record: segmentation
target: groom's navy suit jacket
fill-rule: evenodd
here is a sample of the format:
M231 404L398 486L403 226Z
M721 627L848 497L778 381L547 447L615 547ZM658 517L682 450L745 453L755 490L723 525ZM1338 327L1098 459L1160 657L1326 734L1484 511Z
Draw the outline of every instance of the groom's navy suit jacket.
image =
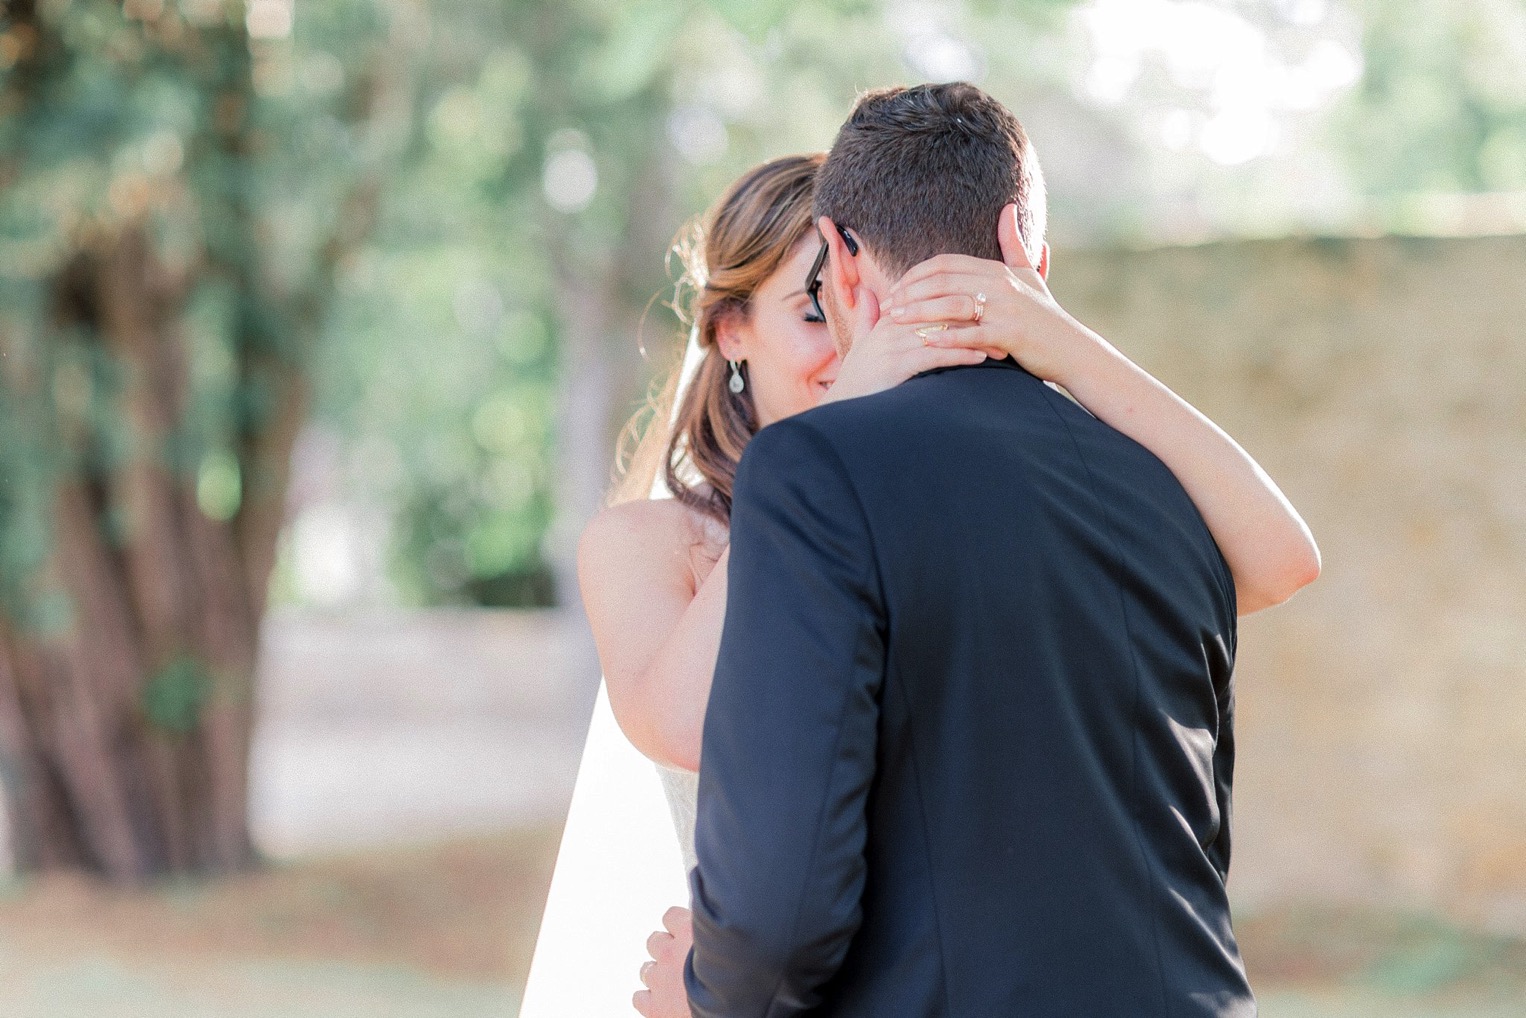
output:
M1229 847L1235 606L1232 576L1193 503L1161 461L1007 360L926 373L881 394L826 405L765 428L750 443L735 480L726 622L703 735L693 902L695 943L684 973L693 1013L704 1018L777 1018L801 1014L856 1018L1125 1018L1255 1014L1224 895Z

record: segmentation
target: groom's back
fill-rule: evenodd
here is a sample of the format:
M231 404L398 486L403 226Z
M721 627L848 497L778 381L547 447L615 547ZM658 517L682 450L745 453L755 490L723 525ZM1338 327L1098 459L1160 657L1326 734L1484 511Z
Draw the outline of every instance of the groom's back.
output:
M887 632L877 768L870 800L863 920L844 965L823 992L830 1015L1106 1016L1254 1014L1225 901L1232 746L1231 679L1235 627L1232 578L1196 510L1174 477L1154 456L1010 363L989 363L925 375L876 396L827 405L801 417L834 449L863 509L882 585Z

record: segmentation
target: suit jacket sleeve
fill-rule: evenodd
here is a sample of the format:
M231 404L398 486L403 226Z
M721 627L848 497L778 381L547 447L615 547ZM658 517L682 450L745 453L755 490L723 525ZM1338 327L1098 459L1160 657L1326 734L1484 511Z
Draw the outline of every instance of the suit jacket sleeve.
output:
M755 436L739 466L734 491L726 619L703 733L696 846L698 865L691 873L694 944L684 971L692 1012L700 1018L780 1018L808 1011L821 1001L820 987L840 968L859 923L865 875L866 805L874 771L885 652L883 597L865 516L837 455L810 423L785 419Z

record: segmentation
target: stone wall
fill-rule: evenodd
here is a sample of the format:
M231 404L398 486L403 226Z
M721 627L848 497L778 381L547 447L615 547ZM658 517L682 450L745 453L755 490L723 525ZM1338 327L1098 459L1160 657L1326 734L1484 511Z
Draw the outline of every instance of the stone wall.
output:
M1225 427L1270 471L1308 520L1324 552L1324 577L1288 604L1244 621L1241 642L1234 893L1248 909L1314 899L1352 899L1434 911L1501 930L1526 931L1526 236L1467 239L1321 239L1238 242L1145 251L1058 252L1052 286L1061 302Z

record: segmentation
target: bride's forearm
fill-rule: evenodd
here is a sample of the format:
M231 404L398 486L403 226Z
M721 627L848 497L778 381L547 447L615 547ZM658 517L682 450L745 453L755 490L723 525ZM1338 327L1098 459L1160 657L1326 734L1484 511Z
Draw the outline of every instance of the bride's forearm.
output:
M1320 554L1308 527L1272 479L1227 433L1097 334L1071 318L1062 327L1076 331L1065 346L1072 354L1053 380L1070 392L1089 412L1152 451L1174 473L1199 510L1232 571L1241 616L1283 602L1319 575Z
M698 771L705 714L724 621L729 546L722 553L670 635L638 678L636 694L645 706L644 713L648 720L645 746L638 747L658 763L693 771Z

